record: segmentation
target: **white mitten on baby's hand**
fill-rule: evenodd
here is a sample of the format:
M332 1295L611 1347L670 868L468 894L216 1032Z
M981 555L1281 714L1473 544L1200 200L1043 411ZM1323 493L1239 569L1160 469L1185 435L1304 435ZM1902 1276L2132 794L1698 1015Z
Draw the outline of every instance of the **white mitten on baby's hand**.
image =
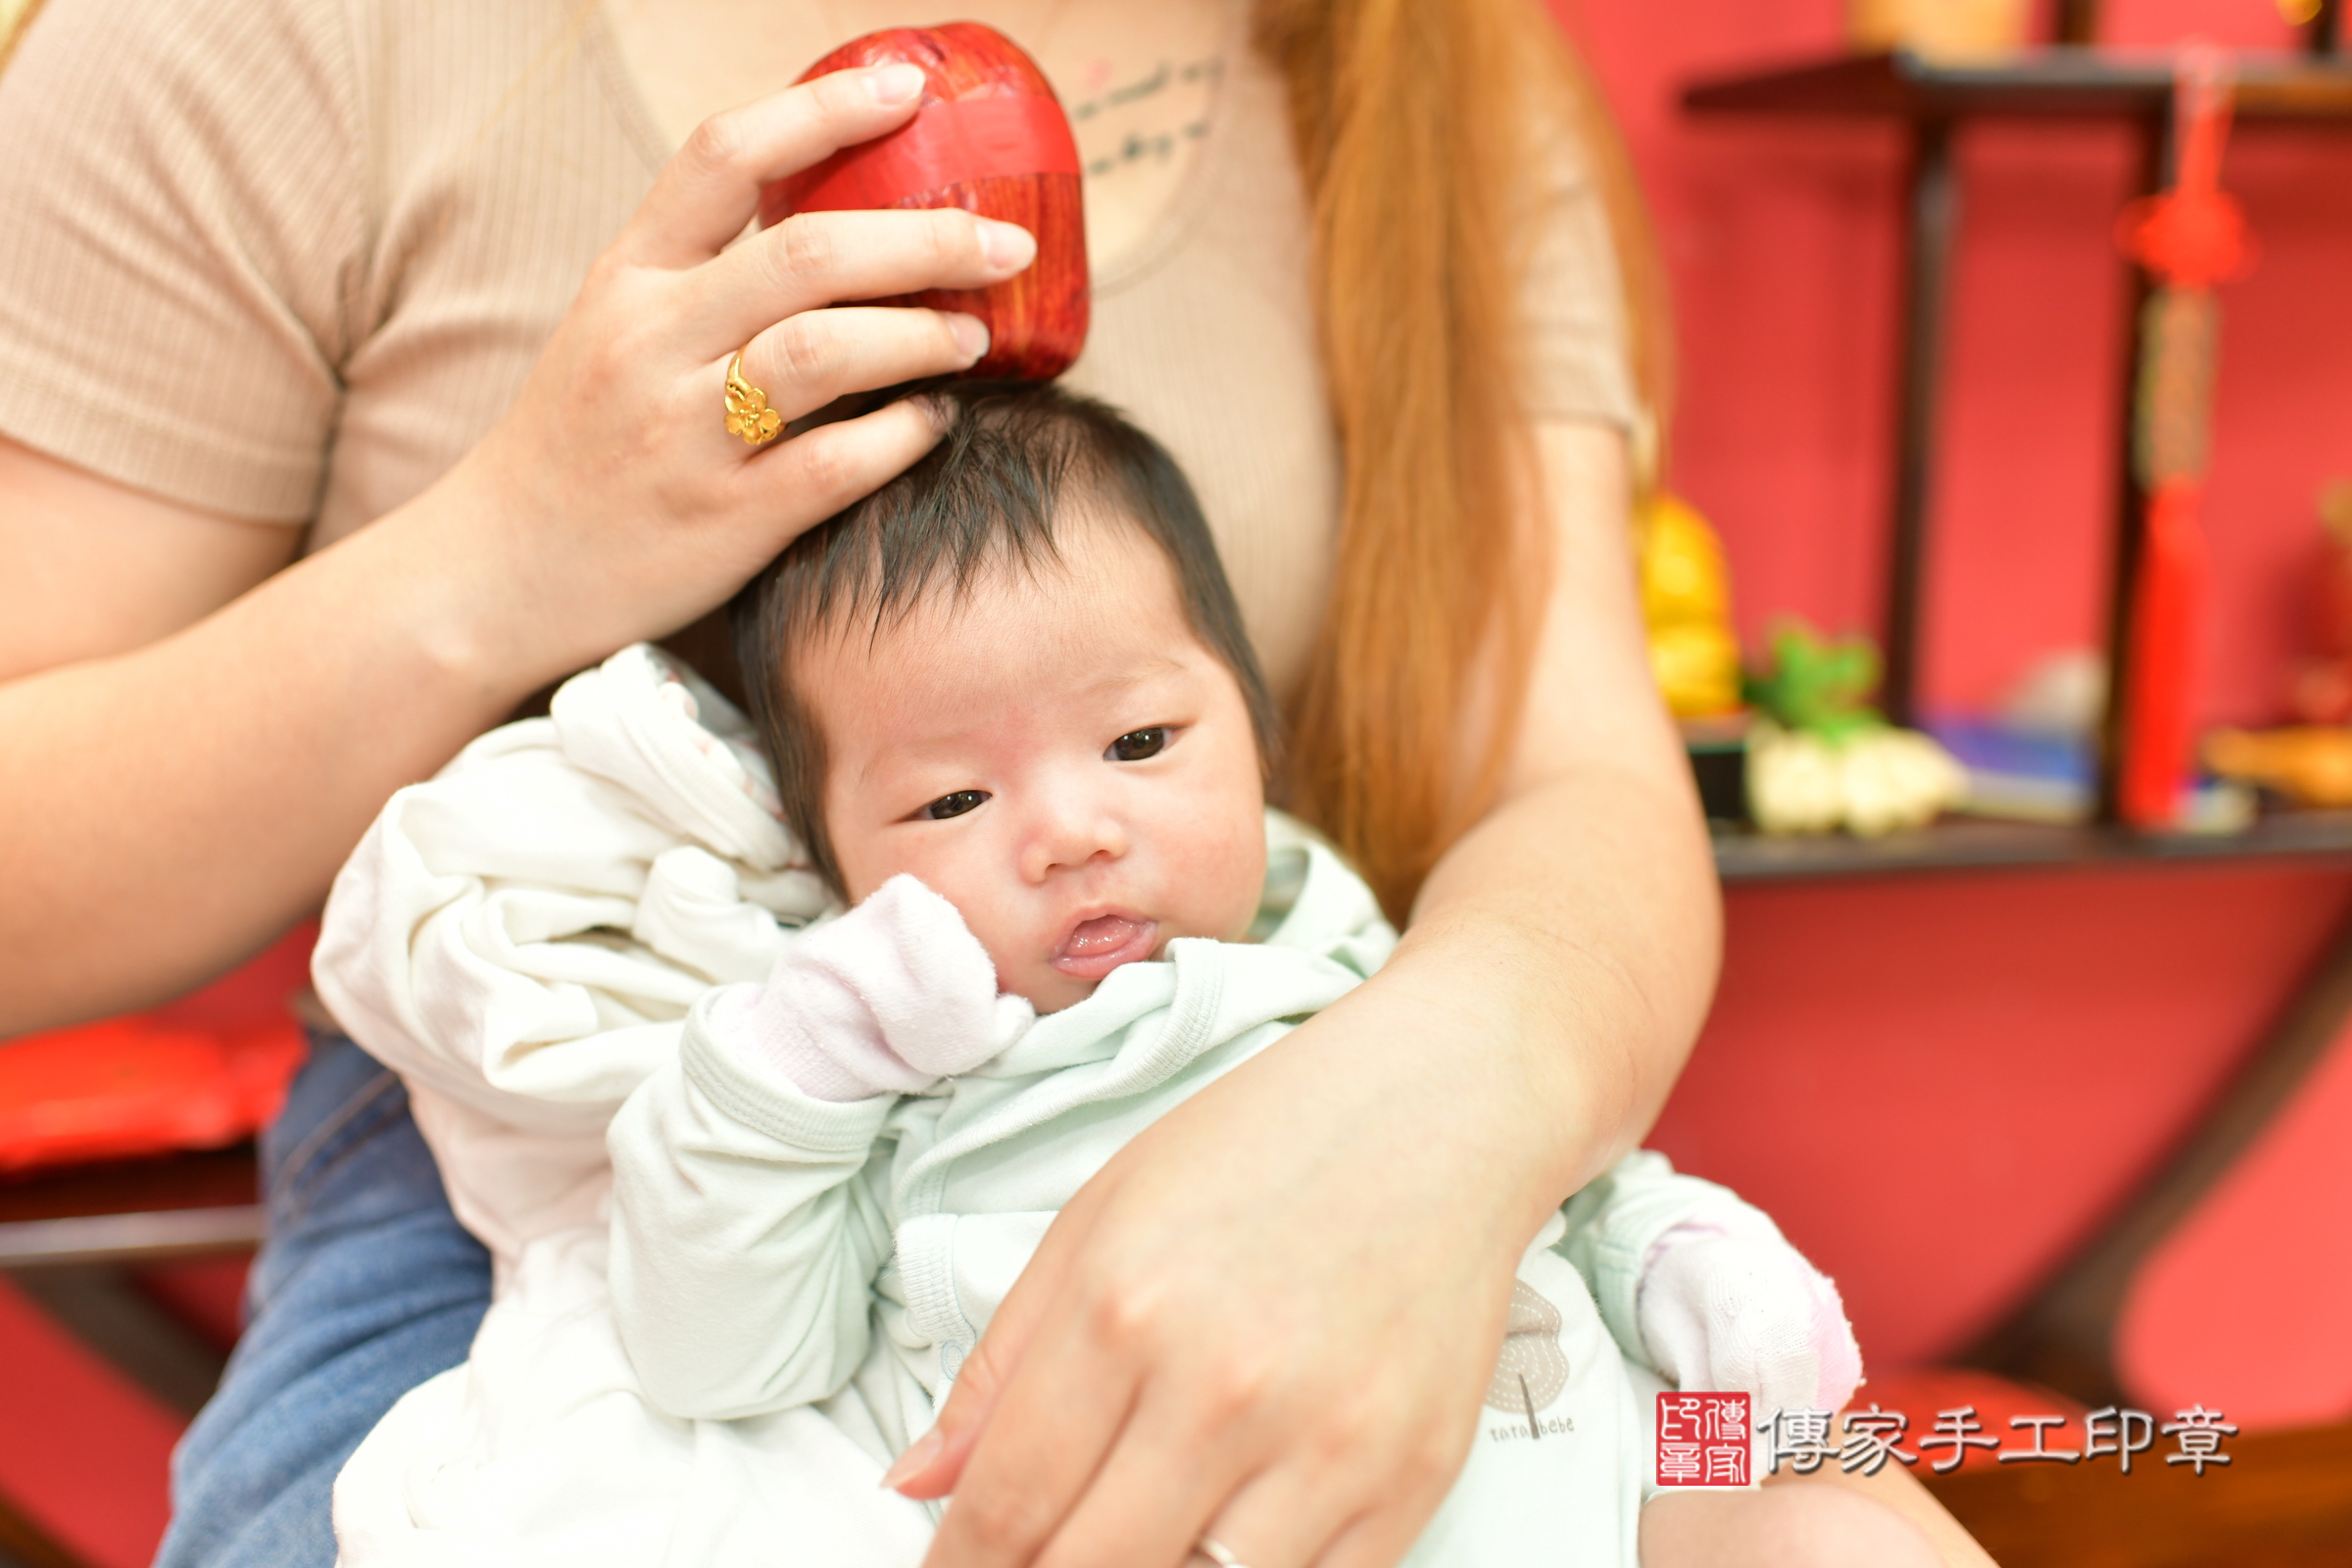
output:
M1767 1236L1734 1234L1714 1226L1689 1225L1674 1227L1650 1249L1637 1299L1638 1326L1654 1367L1685 1390L1747 1393L1759 1428L1781 1409L1839 1410L1851 1396L1862 1374L1859 1351L1835 1286L1788 1243Z
M899 875L847 914L789 940L763 987L734 987L712 1006L711 1026L730 1047L781 1073L810 1098L841 1102L883 1093L915 1093L993 1058L1015 1040L1034 1019L1034 1008L1022 998L999 995L992 961L951 903L909 875Z

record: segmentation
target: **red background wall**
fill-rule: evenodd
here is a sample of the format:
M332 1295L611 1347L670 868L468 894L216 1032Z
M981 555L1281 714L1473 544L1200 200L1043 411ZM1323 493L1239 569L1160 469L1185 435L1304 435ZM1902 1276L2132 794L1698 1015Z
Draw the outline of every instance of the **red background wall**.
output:
M1720 1004L1653 1141L1690 1167L1739 1186L1772 1210L1844 1286L1868 1354L1885 1366L1949 1354L2034 1282L2140 1175L2251 1046L2352 905L2352 883L2338 873L2235 870L1951 876L1733 893ZM1789 611L1830 628L1879 629L1894 374L1901 143L1888 126L1686 116L1675 104L1682 83L1839 48L1842 0L1683 0L1672 6L1553 0L1616 109L1658 222L1679 319L1682 390L1669 478L1726 537L1743 637ZM1935 509L1923 691L1932 707L1988 707L2038 655L2101 643L2118 433L2125 274L2108 238L2132 174L2132 148L2114 126L1981 125L1963 133L1964 207ZM2245 203L2264 251L2258 271L2228 289L2210 505L2219 602L2207 710L2217 721L2276 718L2281 667L2302 637L2297 580L2316 548L2315 490L2352 463L2352 134L2246 127L2232 143L2223 177ZM2269 1161L2295 1176L2300 1218L2243 1192L2150 1270L2127 1357L2136 1392L2275 1409L2295 1419L2352 1411L2352 1372L2303 1364L2301 1400L2283 1398L2261 1367L2189 1352L2254 1327L2246 1275L2189 1290L2213 1270L2352 1235L2350 1089L2306 1114L2297 1155ZM2248 47L2290 42L2271 0L2107 0L2105 41L2155 46L2194 33Z

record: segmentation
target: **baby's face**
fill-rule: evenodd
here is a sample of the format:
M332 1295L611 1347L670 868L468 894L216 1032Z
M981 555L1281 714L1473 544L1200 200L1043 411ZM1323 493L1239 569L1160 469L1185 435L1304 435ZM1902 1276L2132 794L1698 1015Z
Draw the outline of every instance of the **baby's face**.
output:
M849 897L860 902L894 874L910 873L953 903L993 958L1002 988L1050 1012L1082 1001L1113 967L1158 956L1173 937L1239 938L1252 919L1265 876L1262 781L1250 712L1237 680L1189 628L1171 567L1151 540L1126 524L1068 519L1058 526L1060 559L1036 570L993 569L965 595L936 591L869 644L863 623L806 648L802 686L827 743L824 813Z

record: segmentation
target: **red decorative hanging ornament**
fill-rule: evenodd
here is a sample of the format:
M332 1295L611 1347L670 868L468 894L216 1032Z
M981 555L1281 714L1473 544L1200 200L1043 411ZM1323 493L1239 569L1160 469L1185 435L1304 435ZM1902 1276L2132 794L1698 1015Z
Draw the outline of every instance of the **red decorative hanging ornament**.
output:
M2164 287L2206 289L2251 271L2258 253L2240 203L2219 186L2219 172L2231 122L2233 68L2228 55L2208 43L2193 43L2181 48L2177 62L2175 109L2180 150L2174 188L2128 204L2117 224L2117 242Z
M812 168L764 187L760 211L763 227L798 213L856 209L957 207L1027 228L1038 241L1038 257L1029 270L984 290L932 290L874 303L966 312L991 330L990 350L965 375L1048 380L1067 368L1083 348L1089 323L1090 294L1078 152L1066 117L1045 76L1028 55L1004 34L976 23L955 23L932 28L892 28L862 36L830 53L802 74L800 81L843 70L902 62L918 66L927 76L922 103L912 120L887 135L843 150Z
M2201 41L2182 47L2177 58L2173 117L2179 156L2174 188L2127 207L2118 224L2118 244L2149 273L2153 288L2140 322L2140 376L2133 407L2133 468L2147 502L2127 610L2117 804L2122 819L2137 827L2165 827L2177 822L2188 774L2205 630L2209 616L2209 562L2199 514L2210 452L2211 405L2218 355L2219 314L2213 288L2250 269L2255 251L2241 208L2217 182L2230 119L2232 67L2227 54Z

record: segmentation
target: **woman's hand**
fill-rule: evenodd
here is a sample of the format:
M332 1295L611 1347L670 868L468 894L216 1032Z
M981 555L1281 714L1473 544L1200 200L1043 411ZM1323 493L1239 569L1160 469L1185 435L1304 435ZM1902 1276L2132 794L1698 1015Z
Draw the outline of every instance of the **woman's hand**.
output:
M755 214L761 185L904 123L920 99L920 69L897 65L837 73L706 122L672 160L624 232L595 265L511 414L447 479L442 515L467 530L466 548L484 562L476 582L496 595L476 625L484 656L502 667L562 673L632 641L672 631L721 602L802 530L881 484L925 452L939 433L927 405L906 402L753 450L723 428L725 368L740 349L743 375L788 422L846 394L967 368L986 350L986 330L970 316L836 303L995 283L1030 265L1035 241L1022 229L957 210L807 213L736 242Z
M1458 1472L1499 1348L1514 1268L1550 1203L1505 1174L1536 1151L1489 1149L1476 1128L1497 1126L1502 1101L1531 1099L1499 1073L1465 1087L1460 1043L1499 1021L1476 1005L1442 1004L1407 982L1371 1004L1360 990L1167 1116L1132 1143L1064 1209L959 1375L931 1441L911 1447L897 1475L911 1495L956 1494L928 1560L932 1568L1008 1568L1020 1564L1175 1568L1207 1533L1254 1568L1384 1568L1409 1547ZM1461 1105L1465 1092L1483 1110L1447 1125L1431 1125L1430 1105Z
M832 74L710 122L690 140L580 290L511 415L437 485L350 537L290 566L295 529L197 511L1 442L0 650L0 862L11 870L0 907L0 1036L165 1001L258 951L311 908L391 792L433 771L530 692L631 642L668 632L718 605L792 537L917 459L938 433L922 407L897 406L754 451L723 430L725 366L740 347L746 375L789 418L840 395L969 366L984 347L975 321L919 310L836 307L834 302L994 282L1026 267L1035 247L1023 231L958 211L809 214L742 240L762 183L904 122L919 100L920 72L888 68Z

